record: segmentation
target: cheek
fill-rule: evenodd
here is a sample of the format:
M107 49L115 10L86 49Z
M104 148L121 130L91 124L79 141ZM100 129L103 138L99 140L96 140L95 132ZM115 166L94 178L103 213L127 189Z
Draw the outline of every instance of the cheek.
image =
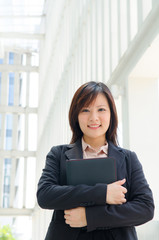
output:
M110 115L106 115L108 116L103 116L102 120L106 125L110 125Z
M85 128L86 128L84 123L81 121L79 121L79 127L83 134L85 132Z
M78 121L80 128L83 128L84 120L82 116L79 116L78 119Z
M83 115L79 115L78 117L78 121L80 125L85 124L87 120L87 117Z

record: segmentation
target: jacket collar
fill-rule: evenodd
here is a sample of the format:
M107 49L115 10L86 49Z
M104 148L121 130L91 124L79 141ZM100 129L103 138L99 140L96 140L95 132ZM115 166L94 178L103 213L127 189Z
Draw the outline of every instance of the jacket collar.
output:
M120 165L121 167L123 163L125 158L125 155L122 148L119 147L114 145L110 140L108 143L108 157L111 157L115 159L116 161L116 163L119 168Z
M82 159L83 157L82 148L81 139L77 140L74 144L69 144L68 147L69 148L65 153L65 154L68 160L69 159ZM116 161L118 166L122 165L123 161L124 161L125 155L123 152L122 148L119 147L114 145L110 140L108 143L108 157L112 157L117 160Z
M68 145L69 149L69 150L66 151L65 154L68 160L69 159L81 159L83 158L83 154L82 149L81 139L78 140L73 144Z

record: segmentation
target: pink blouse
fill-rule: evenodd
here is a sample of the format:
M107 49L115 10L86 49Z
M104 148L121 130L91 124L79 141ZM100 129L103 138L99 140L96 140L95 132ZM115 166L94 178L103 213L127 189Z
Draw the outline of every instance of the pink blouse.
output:
M98 158L107 157L108 151L108 143L102 146L98 151L93 148L88 144L85 142L83 138L82 139L82 146L83 154L83 158L95 158L100 157Z

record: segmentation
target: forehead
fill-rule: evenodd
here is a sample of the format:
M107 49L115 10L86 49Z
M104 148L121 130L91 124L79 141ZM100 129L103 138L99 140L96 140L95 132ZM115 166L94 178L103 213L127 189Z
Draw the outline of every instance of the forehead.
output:
M88 106L86 107L91 106L106 105L110 105L108 103L108 101L106 97L103 93L98 93L100 94L96 94L98 95L96 96L90 101L85 104L85 106Z

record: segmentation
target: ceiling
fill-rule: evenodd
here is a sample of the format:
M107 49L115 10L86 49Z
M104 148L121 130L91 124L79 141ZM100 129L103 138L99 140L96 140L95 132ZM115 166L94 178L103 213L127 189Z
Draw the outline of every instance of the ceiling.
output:
M42 39L44 35L45 22L45 18L44 7L46 0L1 0L0 3L0 57L2 57L5 51L30 52L38 52L39 46L39 39Z

